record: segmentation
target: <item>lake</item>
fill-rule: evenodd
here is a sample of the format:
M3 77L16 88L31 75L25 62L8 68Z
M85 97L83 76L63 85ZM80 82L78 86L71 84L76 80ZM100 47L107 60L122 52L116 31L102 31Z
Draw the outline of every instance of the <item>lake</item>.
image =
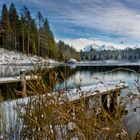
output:
M139 66L121 66L122 69L118 69L120 66L80 66L71 65L67 66L62 66L52 67L46 68L46 74L51 71L56 71L54 72L60 73L60 72L64 73L66 81L55 85L54 90L56 90L61 87L62 88L68 87L69 88L74 88L75 84L74 83L83 85L84 86L89 85L96 84L100 82L115 82L124 81L128 83L129 84L129 88L135 90L135 85L134 87L135 82L138 78L138 77L133 71L139 72ZM4 125L5 126L7 131L10 128L11 133L14 129L15 134L13 132L9 139L16 139L17 134L20 140L20 131L22 131L21 125L20 124L22 123L20 119L16 116L18 116L16 112L13 108L13 107L17 106L16 101L5 101L4 103L0 104L0 111L1 111L4 118L6 124L1 124L1 129ZM10 76L19 75L20 71L23 68L28 70L26 71L30 71L30 67L2 67L1 76L2 77L6 76ZM138 114L132 114L132 116L131 115L128 122L126 118L126 120L129 128L130 128L130 132L129 133L133 133L131 135L135 134L135 133L136 128L137 130L139 125L133 125L132 124L135 119L136 124L140 123L139 122ZM24 100L20 99L19 102L27 102L28 98L25 99L27 100ZM133 131L131 132L131 130L132 126L133 126ZM115 69L117 70L115 71L111 71ZM133 116L133 121L132 120L131 122L132 117Z
M60 84L56 84L54 88L55 88L55 90L59 88L75 88L77 84L79 84L83 86L89 85L96 84L100 82L116 82L123 81L128 83L130 88L134 90L137 87L133 86L136 84L135 80L138 80L138 75L136 75L133 71L139 72L140 67L138 66L88 66L83 65L85 66L67 65L69 66L50 66L46 68L45 67L46 75L49 74L50 71L54 71L59 74L62 72L63 73L65 78L65 82L61 82ZM4 67L0 67L0 77L6 77L19 75L21 70L24 69L29 73L34 69L34 67L26 66L2 66ZM7 93L7 89L6 91L7 86L0 84L0 88L4 88L4 92L2 94L5 100L12 98L11 94ZM17 88L18 90L17 84L12 84L8 86L12 89L12 92L14 88ZM49 84L50 81L46 77L46 81ZM116 72L111 70L115 70L116 68ZM122 69L117 69L119 68L124 68Z
M61 87L66 87L66 86L70 88L74 88L75 86L75 84L74 83L83 85L84 86L88 85L97 84L100 82L118 82L123 81L128 83L130 88L135 89L135 87L136 81L137 79L139 84L139 79L138 81L139 76L135 73L133 72L139 72L140 68L139 66L103 66L82 66L68 65L70 66L63 67L63 66L55 68L54 67L54 71L60 72L60 71L64 73L66 76L67 77L66 82L61 84ZM122 69L119 69L120 68Z

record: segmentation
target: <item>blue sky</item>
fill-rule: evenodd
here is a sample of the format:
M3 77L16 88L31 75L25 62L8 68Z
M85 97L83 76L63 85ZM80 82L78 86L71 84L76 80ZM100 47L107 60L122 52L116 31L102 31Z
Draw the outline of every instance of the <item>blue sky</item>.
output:
M56 40L62 39L68 43L74 45L77 50L90 43L105 44L112 45L118 47L130 46L131 47L136 45L140 46L140 0L12 0L0 0L0 7L4 2L9 6L11 2L14 2L19 12L23 5L25 5L29 8L33 15L34 15L39 11L48 18ZM122 43L119 42L124 42Z

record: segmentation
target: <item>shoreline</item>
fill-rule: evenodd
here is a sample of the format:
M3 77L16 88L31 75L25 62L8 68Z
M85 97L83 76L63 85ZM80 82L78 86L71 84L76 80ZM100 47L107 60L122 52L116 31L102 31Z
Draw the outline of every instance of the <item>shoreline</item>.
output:
M20 66L28 66L26 67L31 66L38 66L36 67L41 66L41 67L44 66L109 66L107 67L112 66L140 66L140 62L125 62L111 63L105 62L107 63L99 62L83 62L71 63L67 63L58 62L54 63L28 63L14 64L11 63L7 64L9 63L5 64L0 64L0 67L5 66L10 66L14 67L15 65L15 67Z
M140 62L121 62L113 63L105 62L107 63L101 62L78 62L76 63L71 63L61 64L61 66L65 66L63 65L70 66L109 66L107 67L112 66L140 66Z

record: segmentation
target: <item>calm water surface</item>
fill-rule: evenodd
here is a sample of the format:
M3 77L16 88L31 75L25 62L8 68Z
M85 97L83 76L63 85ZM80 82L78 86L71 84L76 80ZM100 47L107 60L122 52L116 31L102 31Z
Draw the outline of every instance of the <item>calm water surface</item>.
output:
M118 82L123 81L128 83L130 88L135 88L136 80L138 80L138 77L140 77L133 72L128 70L118 70L111 72L109 71L116 69L120 67L113 67L102 66L98 67L94 66L80 66L76 67L70 66L66 66L68 67L59 67L53 70L60 71L62 71L67 77L66 82L61 84L61 87L63 87L67 86L72 88L74 87L74 83L78 84L81 83L83 85L89 85L96 84L100 82ZM139 66L124 66L126 67L121 67L121 68L125 69L129 69L134 71L139 72Z
M118 66L80 66L70 65L68 66L50 67L46 67L46 73L48 73L50 71L54 71L58 73L62 72L64 74L65 78L65 82L63 82L60 84L56 84L55 86L55 90L59 88L75 88L77 84L81 84L83 86L89 85L96 84L100 82L115 82L124 81L128 83L130 88L131 88L134 90L136 82L134 81L138 79L138 76L134 73L130 71L126 70L119 70L111 72L108 71L110 71L119 68ZM4 66L0 67L0 77L7 77L11 76L20 75L20 71L23 69L24 69L28 72L27 73L34 69L32 68L34 67L26 66ZM8 93L6 87L8 87L4 84L0 84L0 89L4 89L2 95L2 97L3 95L5 100L13 98L12 97L10 92L10 94ZM139 72L139 66L126 66L122 67L121 65L121 68L128 69L138 72ZM8 86L13 92L14 88L17 88L18 89L17 85L13 83L12 84ZM48 78L46 78L46 82L50 83L49 82Z

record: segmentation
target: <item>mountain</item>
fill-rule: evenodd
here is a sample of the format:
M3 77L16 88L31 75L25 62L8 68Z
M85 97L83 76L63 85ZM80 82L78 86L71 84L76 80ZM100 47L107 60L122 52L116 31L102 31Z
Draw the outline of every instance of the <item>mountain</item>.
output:
M115 47L111 46L102 45L100 48L101 51L106 50L114 50L114 48Z
M132 48L135 49L140 49L140 47L137 45L136 45Z
M93 50L98 50L99 46L95 44L91 44L86 46L85 46L83 50L85 52L89 52Z
M130 47L126 47L126 48L123 49L127 51L131 49Z
M90 45L85 46L83 50L81 51L88 52L89 52L93 50L92 44Z
M101 45L94 44L90 44L90 45L85 46L83 50L83 52L89 52L93 50L99 51L108 50L114 50L114 47L113 46Z
M136 46L129 48L131 47L127 47L123 49L126 50L127 50L134 49L132 50L139 49L140 49L140 47L138 45L134 45Z

